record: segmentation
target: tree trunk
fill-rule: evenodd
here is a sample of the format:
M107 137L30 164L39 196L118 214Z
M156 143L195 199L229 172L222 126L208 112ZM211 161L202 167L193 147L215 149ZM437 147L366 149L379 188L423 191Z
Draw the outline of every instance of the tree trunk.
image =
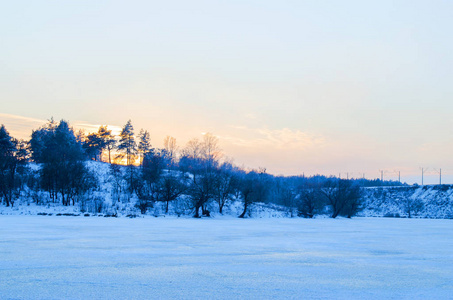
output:
M132 179L133 181L132 176L132 166L130 166L130 191L132 195Z
M195 213L194 218L200 218L199 213L200 205L197 204L195 207Z
M335 202L334 203L336 204L332 204L332 211L333 209L332 216L330 217L335 218L339 215L339 214L341 210L338 206L341 206Z
M206 205L202 205L201 208L202 206L202 215L208 217L210 217L210 211L208 210L207 209Z
M248 202L245 202L244 205L244 209L242 213L239 217L240 218L244 218L247 210L248 204Z

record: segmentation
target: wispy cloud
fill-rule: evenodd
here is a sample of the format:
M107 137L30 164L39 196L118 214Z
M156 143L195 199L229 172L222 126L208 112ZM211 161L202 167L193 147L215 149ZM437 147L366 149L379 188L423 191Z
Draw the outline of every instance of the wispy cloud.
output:
M258 116L256 114L252 113L248 113L244 115L245 118L251 120L257 120L258 118Z
M30 137L32 129L36 129L37 128L46 122L46 120L39 119L10 114L0 113L0 123L5 125L6 128L10 133L13 137L18 138L25 139Z
M34 123L43 123L47 120L45 120L34 118L26 117L17 115L0 113L0 117L4 120L19 122Z
M104 125L96 124L91 124L84 122L85 123L77 122L73 125L75 129L81 129L88 133L94 132L98 131L99 127ZM118 135L121 133L122 127L114 125L107 125L107 128L112 131L113 136L114 135Z
M253 148L266 147L275 149L304 150L315 147L323 147L326 142L324 137L299 130L293 130L288 128L276 129L272 130L267 128L250 128L243 126L232 126L230 127L236 131L237 135L229 135L221 136L220 138L234 145Z
M0 124L4 124L6 128L14 138L27 139L31 137L32 130L39 128L42 125L49 121L48 120L26 117L18 115L0 113ZM70 122L76 131L81 129L88 133L96 132L101 125L95 124L91 124L87 122L83 121ZM114 125L107 125L109 130L112 130L112 134L117 135L121 132L121 127Z

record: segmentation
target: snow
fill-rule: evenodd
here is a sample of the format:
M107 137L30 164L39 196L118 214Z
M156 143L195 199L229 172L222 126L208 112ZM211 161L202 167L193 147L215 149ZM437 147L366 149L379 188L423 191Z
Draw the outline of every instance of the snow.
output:
M285 218L243 219L224 217L206 219L178 218L116 218L1 215L0 223L0 299L169 299L191 299L195 298L218 299L248 298L253 299L342 299L359 298L376 299L389 298L403 299L423 298L441 299L453 298L453 220L380 218L333 219L326 218L316 219Z
M103 162L87 161L86 165L93 174L97 181L97 188L79 196L75 206L63 207L59 198L54 204L50 199L49 193L24 187L19 198L15 202L13 208L0 205L0 215L27 215L67 213L71 214L110 215L124 216L140 214L140 210L136 206L138 199L135 194L129 195L127 191L127 184L123 179L115 178L111 171L111 165ZM426 185L424 186L370 187L363 190L364 209L357 214L361 217L408 217L407 207L409 200L421 203L420 207L414 208L411 212L411 217L424 218L453 219L453 185ZM182 195L178 200L170 202L168 214L165 213L166 203L155 203L146 213L148 217L165 215L176 216L185 215L189 216L194 214L192 203L187 195ZM248 209L247 217L258 218L281 218L290 217L291 213L289 208L273 203L253 203ZM243 210L243 203L238 199L234 198L227 202L223 210L223 214L233 217L239 216ZM207 206L211 216L220 216L218 204L211 200ZM39 164L30 163L28 167L36 173L40 168ZM126 172L126 166L119 166L120 173ZM329 210L324 208L324 216L330 215ZM121 186L121 193L116 189L117 185ZM292 216L297 215L295 207Z
M422 203L420 210L413 212L413 216L423 218L436 218L453 219L453 185L431 185L433 186L413 187L395 187L373 188L366 188L364 191L365 209L357 215L362 216L374 217L391 216L397 216L406 217L407 213L404 208L404 203L407 199L418 200Z

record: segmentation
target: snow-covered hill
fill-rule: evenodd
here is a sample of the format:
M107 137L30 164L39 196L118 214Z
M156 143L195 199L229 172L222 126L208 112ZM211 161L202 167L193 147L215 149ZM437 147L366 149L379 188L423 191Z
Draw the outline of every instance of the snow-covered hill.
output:
M394 187L376 188L366 188L364 191L364 210L358 215L365 216L392 217L409 217L434 218L453 218L453 185L431 185L428 186Z

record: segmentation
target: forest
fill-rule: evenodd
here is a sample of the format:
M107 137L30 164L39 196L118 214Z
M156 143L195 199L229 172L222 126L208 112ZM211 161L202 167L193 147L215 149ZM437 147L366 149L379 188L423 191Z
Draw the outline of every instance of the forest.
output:
M130 120L123 126L119 136L114 136L107 126L100 126L97 132L87 134L82 131L75 131L66 120L57 122L52 119L33 131L29 140L18 140L11 136L5 126L0 126L0 189L2 204L13 208L16 202L27 199L37 205L77 206L81 212L102 213L116 215L118 204L126 203L140 214L145 214L156 205L160 205L163 214L175 214L175 202L184 203L185 209L177 212L198 218L210 216L214 210L220 215L231 202L241 203L241 210L237 217L242 218L251 216L250 207L258 203L277 205L288 212L288 216L312 218L318 214L335 218L339 216L350 218L366 207L363 195L364 188L388 186L404 186L401 182L361 179L346 179L330 176L277 176L267 173L265 168L253 169L240 168L224 157L220 148L218 138L209 132L200 139L190 139L183 148L178 146L174 137L166 136L163 148L152 147L149 131L141 129L137 135ZM95 175L95 169L108 165L108 179ZM103 199L106 180L108 181L110 202ZM94 166L90 161L98 162Z

